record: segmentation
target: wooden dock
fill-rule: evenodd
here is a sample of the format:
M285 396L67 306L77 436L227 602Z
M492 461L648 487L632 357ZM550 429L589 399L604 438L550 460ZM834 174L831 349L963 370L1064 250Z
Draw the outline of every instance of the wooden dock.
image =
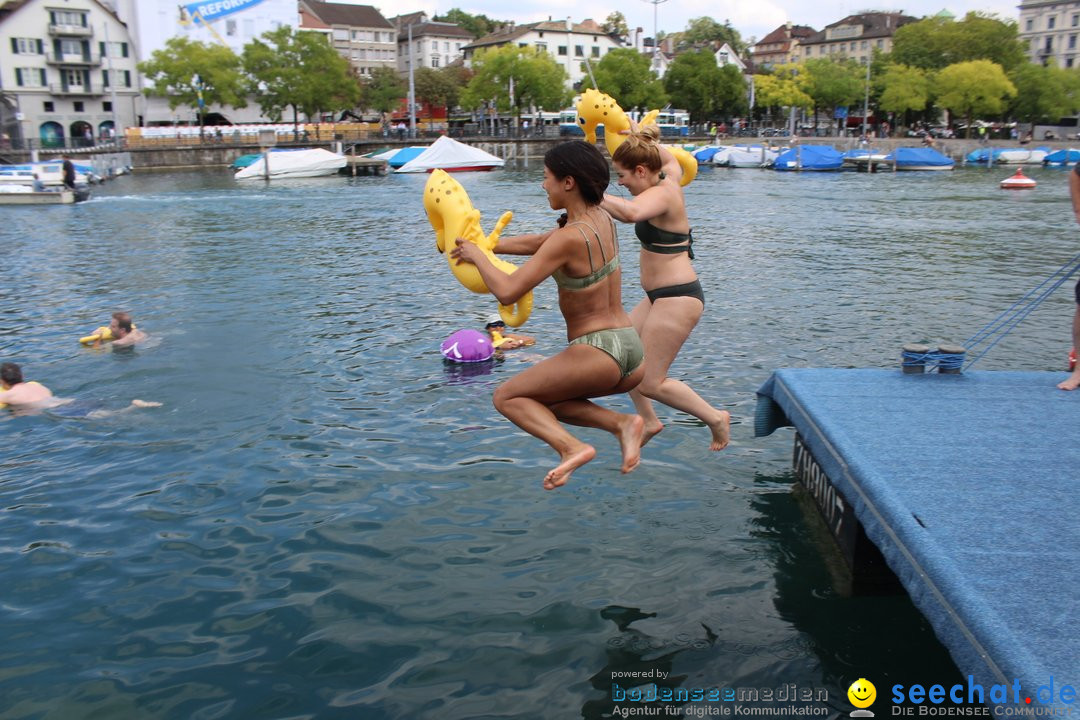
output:
M341 172L351 176L364 175L386 175L388 164L386 160L377 159L361 156L346 155L347 165Z

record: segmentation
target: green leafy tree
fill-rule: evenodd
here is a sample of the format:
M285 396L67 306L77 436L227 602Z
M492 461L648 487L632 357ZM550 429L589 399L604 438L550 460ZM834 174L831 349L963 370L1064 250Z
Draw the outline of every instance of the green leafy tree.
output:
M599 89L612 96L621 107L628 110L632 108L649 109L665 106L669 100L663 85L652 69L650 57L629 48L616 48L609 51L594 67L594 74Z
M462 92L461 101L463 107L472 108L480 107L487 101L493 99L500 111L513 111L519 118L523 108L532 106L553 108L564 107L570 102L570 94L566 89L566 71L548 53L540 51L533 47L516 47L507 45L478 52L473 59L474 76ZM511 79L513 83L513 96L511 97Z
M955 114L966 118L967 136L970 138L973 117L1002 113L1008 100L1017 94L1016 88L1006 75L1001 66L987 60L974 60L951 65L942 70L936 77L934 92L939 106L947 108Z
M803 64L803 69L800 75L800 84L802 89L813 101L815 110L822 108L831 109L838 107L849 107L865 94L865 69L852 59L835 60L828 58L806 60ZM817 121L817 112L815 112L815 124Z
M882 111L896 113L921 112L926 109L931 99L931 73L920 68L895 64L886 66L881 74L874 76L874 84L878 91L877 105Z
M698 47L715 44L719 46L726 42L739 56L743 55L746 49L746 45L740 34L727 20L722 24L710 17L699 17L690 20L686 28L682 33L679 44L685 48Z
M620 11L614 11L608 15L602 27L606 34L622 38L629 35L629 28L625 16Z
M252 93L256 95L263 114L275 121L280 120L285 110L291 108L294 128L299 121L298 116L301 111L310 118L327 111L353 108L359 100L360 88L351 72L348 62L330 46L321 34L306 32L295 32L290 26L281 26L249 42L244 48L242 60L244 69L250 77Z
M417 103L425 103L432 107L442 106L449 110L457 105L461 89L456 76L445 69L419 68L414 72L414 88Z
M890 62L930 70L938 70L955 63L983 59L992 61L1009 71L1025 61L1026 53L1018 35L1018 28L1015 22L980 13L970 12L960 22L936 16L902 26L895 32Z
M1074 70L1024 63L1009 73L1009 78L1017 89L1017 94L1011 105L1011 113L1014 117L1033 123L1041 121L1055 121L1060 117L1075 114L1080 108L1080 75Z
M712 51L704 50L683 53L675 57L664 78L664 85L674 105L688 110L694 119L699 121L723 114L740 114L746 107L746 87L742 77L734 66L718 67Z
M760 107L772 109L780 107L795 107L807 109L813 106L813 100L802 88L798 78L801 66L797 64L783 64L774 66L772 74L754 74L755 96L755 104Z
M211 104L241 108L247 105L244 76L241 71L241 59L230 48L217 44L211 45L178 37L168 39L164 48L153 52L148 60L137 65L138 69L151 83L143 90L147 96L166 98L172 111L181 106L192 107L198 114ZM204 109L199 107L200 92L204 103Z
M441 16L437 15L433 16L433 20L452 23L456 24L466 30L477 39L492 32L499 23L482 14L472 15L458 8L453 8Z
M367 107L383 113L388 113L399 107L402 101L406 97L407 89L405 82L394 69L387 67L378 67L373 69L370 76L362 86L362 102Z

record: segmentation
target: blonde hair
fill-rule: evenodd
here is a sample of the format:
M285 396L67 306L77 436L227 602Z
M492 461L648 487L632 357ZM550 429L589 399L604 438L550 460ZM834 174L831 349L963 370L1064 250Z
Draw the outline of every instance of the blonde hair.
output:
M626 139L616 150L612 156L612 160L625 168L631 169L639 165L643 166L651 172L660 172L662 165L662 160L659 149L660 128L655 125L647 125L632 133Z

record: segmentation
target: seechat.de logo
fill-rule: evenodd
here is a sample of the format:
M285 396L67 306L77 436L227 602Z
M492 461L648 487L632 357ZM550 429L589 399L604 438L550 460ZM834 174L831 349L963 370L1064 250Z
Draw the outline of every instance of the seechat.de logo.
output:
M876 699L876 688L872 683L864 678L860 678L852 683L847 692L848 698L852 705L858 708L850 713L850 717L874 717L874 713L866 709L873 704Z

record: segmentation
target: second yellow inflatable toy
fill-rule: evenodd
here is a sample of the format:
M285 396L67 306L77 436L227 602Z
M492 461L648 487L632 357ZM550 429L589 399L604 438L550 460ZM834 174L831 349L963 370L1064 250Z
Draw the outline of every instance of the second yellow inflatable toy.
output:
M602 123L605 128L604 140L610 156L613 156L615 151L627 138L621 132L630 129L630 119L612 97L591 88L583 93L576 107L579 123L584 131L587 142L596 143L596 127ZM682 186L689 184L697 175L697 161L690 153L678 146L665 146L677 160L683 172L680 182ZM639 126L655 124L655 118L661 112L657 109L651 111L640 119Z
M463 186L446 172L437 168L431 174L424 189L424 207L430 223L436 234L436 244L438 251L446 255L451 269L463 286L476 293L490 293L475 265L468 263L458 263L451 259L448 251L456 238L461 237L477 245L494 265L505 272L511 273L517 270L517 266L496 256L493 252L502 230L512 219L512 213L508 211L501 215L490 235L484 235L480 222L480 211L474 208ZM531 291L519 299L514 306L499 305L499 314L506 324L515 327L522 325L531 313L533 299Z

